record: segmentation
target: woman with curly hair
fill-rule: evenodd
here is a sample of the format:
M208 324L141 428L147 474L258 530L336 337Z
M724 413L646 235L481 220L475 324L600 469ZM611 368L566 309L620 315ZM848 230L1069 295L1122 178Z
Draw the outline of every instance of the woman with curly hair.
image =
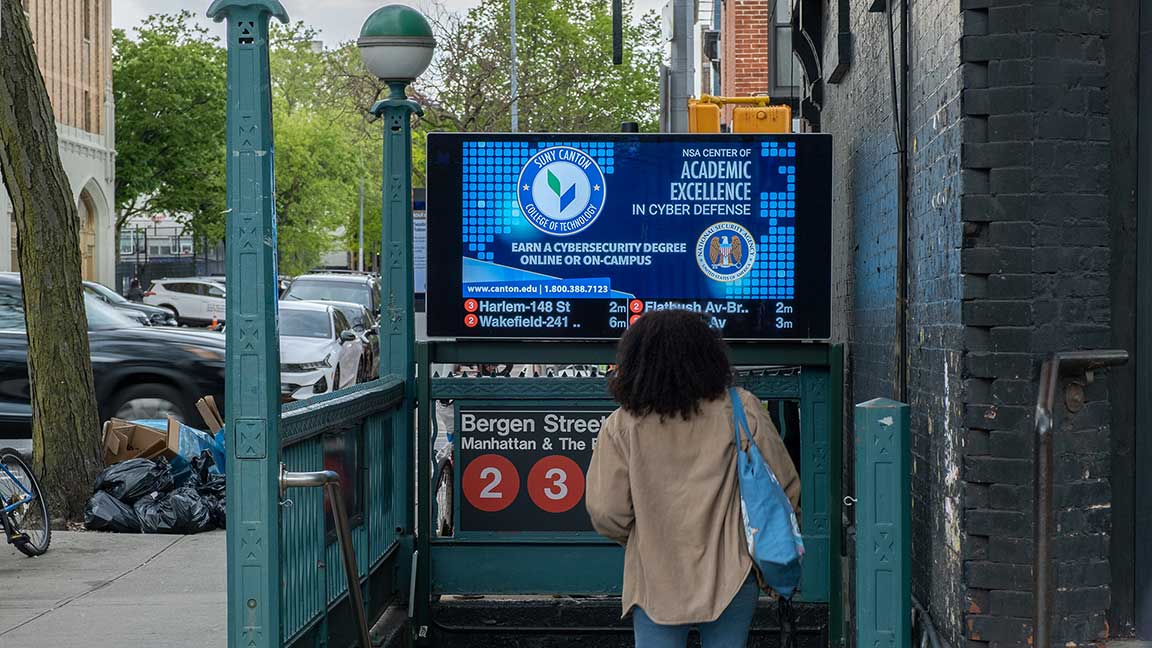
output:
M760 592L746 542L740 507L732 406L728 393L732 373L723 340L698 314L673 309L645 314L619 341L616 372L608 386L619 407L607 420L599 435L587 477L587 508L597 532L625 546L622 613L632 612L637 648L685 648L690 628L698 627L704 648L734 648L745 645ZM800 490L798 474L766 410L753 394L738 389L753 439L793 505L797 506Z

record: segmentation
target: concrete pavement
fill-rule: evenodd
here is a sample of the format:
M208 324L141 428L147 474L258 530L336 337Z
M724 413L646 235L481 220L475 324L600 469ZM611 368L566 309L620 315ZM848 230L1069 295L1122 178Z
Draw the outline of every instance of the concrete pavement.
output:
M209 648L226 646L226 552L224 531L188 536L114 534L90 532L54 532L50 551L36 559L27 558L7 545L0 546L0 646L114 648Z

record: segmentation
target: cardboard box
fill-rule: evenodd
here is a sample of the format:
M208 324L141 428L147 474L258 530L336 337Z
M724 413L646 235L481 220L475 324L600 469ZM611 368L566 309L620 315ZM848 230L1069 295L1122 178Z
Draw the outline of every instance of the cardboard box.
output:
M220 431L224 426L224 422L215 402L214 397L210 395L202 398L196 402L196 406L208 427L210 432L214 435Z
M103 451L105 464L110 465L133 458L151 458L160 457L171 458L177 455L179 444L179 423L170 418L167 422L167 427L163 430L118 419L111 419L103 426Z

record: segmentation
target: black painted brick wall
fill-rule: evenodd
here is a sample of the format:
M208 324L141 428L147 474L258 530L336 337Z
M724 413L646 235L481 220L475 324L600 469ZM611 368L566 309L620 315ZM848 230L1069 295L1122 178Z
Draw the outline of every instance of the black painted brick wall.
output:
M1105 48L1110 19L1107 0L917 0L910 4L909 75L909 386L913 433L913 592L928 608L947 643L969 648L1027 646L1032 637L1032 431L1039 365L1049 351L1110 346L1110 164L1109 65ZM834 134L834 291L841 311L833 330L848 346L848 403L894 394L896 170L888 85L887 19L863 2L852 2L853 63L840 85L826 85L822 129ZM1109 401L1103 384L1086 385L1086 406L1077 413L1061 411L1056 439L1056 643L1090 643L1106 638L1110 593L1109 536L1111 524ZM835 39L835 3L825 4L826 62Z
M1048 351L1110 346L1110 287L1108 63L1104 53L1110 18L1106 0L1007 2L1000 0L962 0L964 35L961 48L965 85L962 103L965 120L961 159L965 181L962 200L964 301L964 428L966 636L970 644L1027 645L1032 637L1032 486L1033 417L1039 365ZM1109 598L1110 465L1107 392L1099 385L1091 385L1086 408L1076 414L1061 410L1056 438L1055 644L1086 643L1106 639Z

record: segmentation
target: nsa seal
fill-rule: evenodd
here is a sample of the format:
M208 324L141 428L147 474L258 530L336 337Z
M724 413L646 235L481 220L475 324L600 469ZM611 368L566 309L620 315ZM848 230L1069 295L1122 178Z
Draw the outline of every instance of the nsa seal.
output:
M543 149L530 158L522 168L518 180L517 195L520 208L528 222L545 234L556 236L569 236L587 229L601 213L605 200L605 185L603 172L591 156L578 149L567 146L557 146Z
M712 280L720 282L732 282L744 277L752 268L756 257L755 239L747 229L733 222L720 222L710 226L700 235L696 247L696 259L701 271Z

